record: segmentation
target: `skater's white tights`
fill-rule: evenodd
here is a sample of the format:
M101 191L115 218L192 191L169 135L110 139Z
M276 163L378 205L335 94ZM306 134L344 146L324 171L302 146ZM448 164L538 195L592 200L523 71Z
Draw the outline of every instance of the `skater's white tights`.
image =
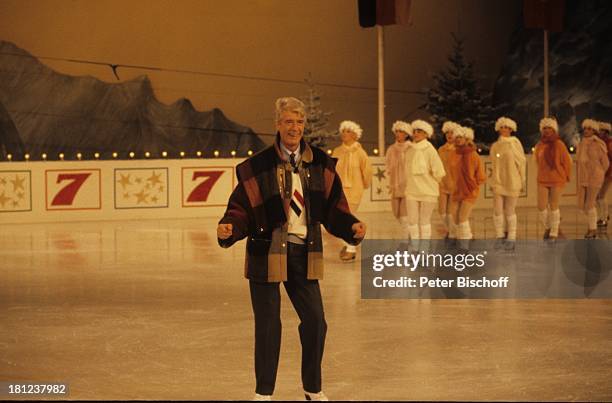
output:
M505 196L496 194L494 196L494 213L497 217L502 215L509 216L514 215L517 203L518 197Z

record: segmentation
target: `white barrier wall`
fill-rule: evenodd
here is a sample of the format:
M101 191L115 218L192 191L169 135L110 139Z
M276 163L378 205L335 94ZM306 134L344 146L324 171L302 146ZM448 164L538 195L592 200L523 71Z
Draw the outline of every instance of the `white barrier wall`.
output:
M181 160L146 160L23 162L0 163L0 222L7 223L140 219L183 218L219 216L223 213L228 197L236 182L234 167L241 159L185 159Z
M145 160L22 162L0 162L0 223L18 223L105 220L180 218L220 217L224 211L227 200L236 182L234 166L244 159L182 159L178 160ZM370 157L375 171L371 188L365 193L359 210L364 212L390 211L389 197L383 157ZM528 175L527 186L519 200L518 206L535 206L537 192L535 163L529 154L527 171ZM475 208L492 208L492 192L486 185L482 189ZM575 204L576 186L573 174L572 181L566 186L561 205ZM487 156L482 156L488 175L490 175L490 164Z
M373 175L372 186L364 197L360 206L359 211L378 211L382 210L387 211L391 211L388 189L387 179L384 175L385 166L383 157L370 157L374 173ZM522 207L537 207L537 166L532 153L527 156L527 178L526 189L523 190L518 200L517 206ZM562 205L577 205L576 197L575 162L574 160L570 182L565 186L560 203ZM492 209L493 203L493 193L488 183L480 188L479 196L474 207L478 209L483 208ZM488 156L481 156L488 179L491 175L491 164ZM388 204L383 207L380 203L383 199ZM576 155L572 154L572 161Z

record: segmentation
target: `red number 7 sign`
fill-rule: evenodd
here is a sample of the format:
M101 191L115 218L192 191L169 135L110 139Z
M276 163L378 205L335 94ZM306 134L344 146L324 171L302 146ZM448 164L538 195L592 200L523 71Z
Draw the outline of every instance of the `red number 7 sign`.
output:
M72 204L77 193L85 181L92 173L75 173L73 174L61 174L57 175L57 183L59 184L65 181L71 181L58 192L53 199L51 203L52 206L61 206L72 205Z
M208 206L216 206L223 205L232 188L232 168L228 167L217 167L203 168L183 168L182 173L182 177L183 207Z
M206 178L192 190L187 199L187 202L206 202L211 190L214 185L218 180L223 173L223 171L194 171L193 173L192 180L194 181L200 177Z
M59 171L50 170L46 172L46 178L47 210L63 210L101 209L100 184L100 170Z

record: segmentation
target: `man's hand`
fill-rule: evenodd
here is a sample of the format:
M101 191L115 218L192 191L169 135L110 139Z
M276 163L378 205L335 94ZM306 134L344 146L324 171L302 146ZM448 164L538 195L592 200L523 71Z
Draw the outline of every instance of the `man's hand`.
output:
M359 222L352 224L352 229L354 234L354 238L357 239L361 239L365 237L366 230L366 226L365 223Z
M229 224L219 224L217 228L217 234L218 238L223 240L227 239L232 236L233 226L230 222Z

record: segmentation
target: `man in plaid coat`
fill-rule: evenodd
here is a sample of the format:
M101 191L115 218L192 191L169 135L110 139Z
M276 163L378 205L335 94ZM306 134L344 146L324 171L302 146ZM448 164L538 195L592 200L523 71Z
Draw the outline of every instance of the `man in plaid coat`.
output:
M321 364L327 327L318 281L323 278L323 258L321 224L333 235L355 245L365 237L366 226L350 213L340 180L335 171L335 161L322 151L305 143L303 138L306 116L304 104L297 98L281 98L276 101L276 120L277 136L274 144L238 165L236 169L238 182L230 197L226 211L217 228L219 245L226 248L247 237L245 267L245 277L249 279L250 292L255 319L255 348L256 400L270 400L274 390L280 349L281 330L279 285L282 281L300 320L299 330L302 347L302 382L307 400L327 400L321 389Z

